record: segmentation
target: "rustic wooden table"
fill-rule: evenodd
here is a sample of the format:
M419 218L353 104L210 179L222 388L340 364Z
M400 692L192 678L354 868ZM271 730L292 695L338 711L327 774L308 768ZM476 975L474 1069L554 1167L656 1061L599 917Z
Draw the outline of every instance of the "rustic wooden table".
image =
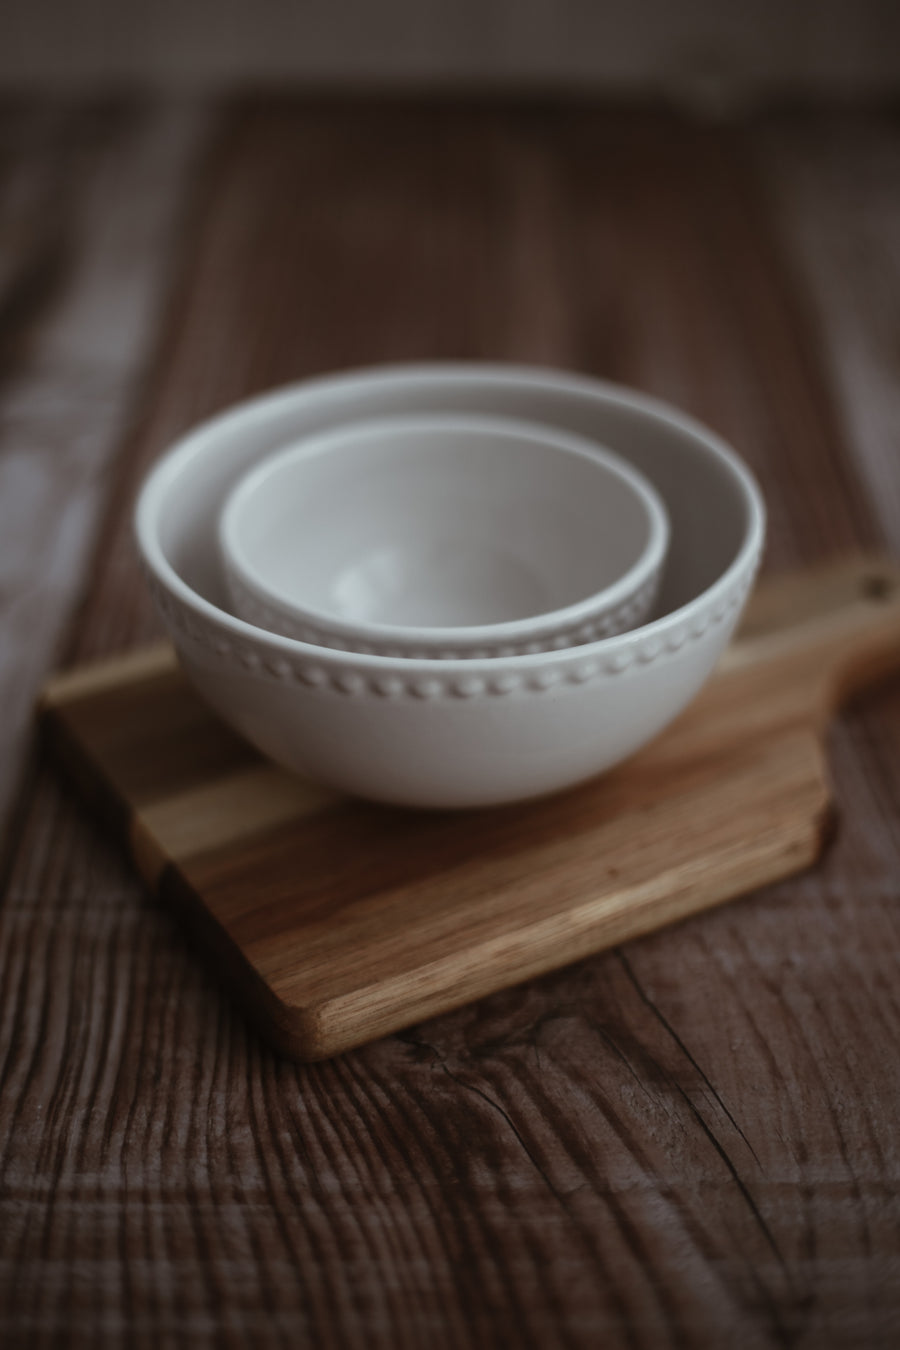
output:
M34 747L30 705L48 668L139 644L159 635L130 544L129 506L141 474L177 431L233 399L305 374L374 361L446 357L507 358L584 368L672 398L731 438L758 472L771 507L770 569L811 563L852 545L900 547L900 125L888 115L769 116L735 128L659 112L591 107L261 103L233 106L6 106L0 113L0 547L2 784L8 827L0 933L0 1333L3 1346L206 1344L369 1347L896 1347L900 1333L900 686L884 686L841 719L830 742L841 828L822 865L798 879L336 1060L304 1068L274 1058L220 995L168 918L146 899L115 848Z

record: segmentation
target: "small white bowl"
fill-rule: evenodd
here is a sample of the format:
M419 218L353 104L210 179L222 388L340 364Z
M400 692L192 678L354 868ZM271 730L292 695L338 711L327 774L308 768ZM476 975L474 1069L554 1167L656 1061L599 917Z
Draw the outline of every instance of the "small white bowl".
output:
M642 623L655 598L668 542L668 518L659 495L643 475L593 442L545 427L515 420L438 414L430 417L398 417L354 423L305 439L266 459L241 480L226 501L218 532L233 612L250 623L278 634L338 650L414 658L466 659L561 649L613 635Z
M754 479L735 452L700 423L655 399L587 377L513 366L427 365L387 368L308 381L232 408L192 431L155 465L139 496L136 519L138 542L156 602L190 680L224 719L266 755L302 776L348 793L394 804L453 808L492 805L547 794L602 772L637 751L675 718L703 687L739 618L758 564L764 537L765 509ZM564 651L473 661L406 660L338 652L265 632L228 612L216 533L222 504L239 477L274 449L327 428L366 417L459 412L529 419L609 444L650 479L665 502L671 523L671 544L654 619L637 630Z

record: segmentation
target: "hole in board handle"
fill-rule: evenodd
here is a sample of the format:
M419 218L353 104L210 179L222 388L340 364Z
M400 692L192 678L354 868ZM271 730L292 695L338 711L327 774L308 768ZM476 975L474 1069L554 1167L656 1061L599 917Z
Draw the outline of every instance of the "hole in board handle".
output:
M870 573L862 578L860 585L861 594L865 599L877 602L885 601L892 596L896 588L894 580L884 574Z

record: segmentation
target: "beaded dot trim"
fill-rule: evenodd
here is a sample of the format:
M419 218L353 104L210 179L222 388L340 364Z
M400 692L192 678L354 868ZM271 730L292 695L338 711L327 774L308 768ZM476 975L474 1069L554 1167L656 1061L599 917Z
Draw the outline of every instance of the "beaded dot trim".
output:
M525 655L554 650L566 650L624 632L635 627L650 608L658 586L659 574L658 569L636 593L593 620L554 634L547 638L507 643L493 650L473 648L398 648L389 641L362 643L351 647L342 635L291 618L262 600L234 576L229 583L235 606L245 621L269 632L317 646L358 655L374 655L392 658L456 660Z
M267 652L263 644L235 635L224 635L212 620L202 618L172 596L151 573L147 577L155 603L169 628L234 668L282 682L298 683L308 688L349 697L372 695L384 699L411 697L421 701L443 698L469 699L482 696L504 697L516 693L544 693L562 686L583 686L598 678L620 675L636 664L646 667L678 652L688 643L700 639L710 628L730 619L743 604L755 579L758 557L753 567L736 579L727 594L721 595L666 634L651 633L606 655L586 656L583 660L521 672L502 672L492 676L477 671L447 675L414 673L406 679L398 673L330 667L325 653L320 659Z

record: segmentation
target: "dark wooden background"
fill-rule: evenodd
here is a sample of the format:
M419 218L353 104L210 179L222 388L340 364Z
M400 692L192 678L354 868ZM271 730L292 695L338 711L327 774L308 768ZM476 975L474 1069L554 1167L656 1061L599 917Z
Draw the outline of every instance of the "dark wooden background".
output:
M817 870L710 914L323 1065L300 1067L275 1059L224 1001L168 918L143 896L121 857L34 746L30 703L49 668L142 643L158 634L131 547L129 509L140 475L178 431L233 399L304 374L373 361L447 357L506 358L576 367L665 395L705 419L737 444L760 476L771 510L770 568L801 566L853 545L900 547L900 123L888 112L771 115L744 125L713 125L639 107L264 102L235 105L18 103L0 108L0 782L8 825L0 929L0 1344L373 1347L897 1347L900 1332L900 685L884 686L842 718L830 741L841 829Z

